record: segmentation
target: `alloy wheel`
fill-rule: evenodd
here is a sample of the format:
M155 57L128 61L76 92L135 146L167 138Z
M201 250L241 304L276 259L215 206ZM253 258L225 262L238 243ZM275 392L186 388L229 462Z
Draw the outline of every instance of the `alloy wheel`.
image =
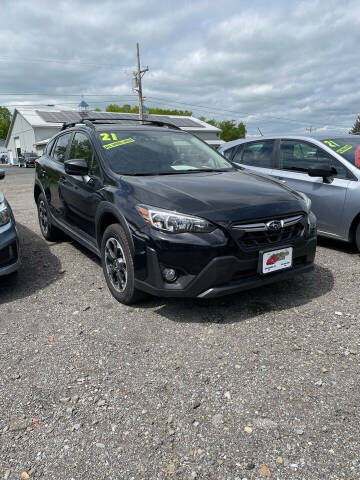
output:
M122 248L118 240L114 237L110 237L106 242L105 249L105 260L106 270L111 283L115 290L119 292L123 292L125 290L127 282L127 268L125 256Z
M39 207L39 219L41 228L44 233L47 234L49 226L48 219L48 215L46 206L43 200L40 200Z

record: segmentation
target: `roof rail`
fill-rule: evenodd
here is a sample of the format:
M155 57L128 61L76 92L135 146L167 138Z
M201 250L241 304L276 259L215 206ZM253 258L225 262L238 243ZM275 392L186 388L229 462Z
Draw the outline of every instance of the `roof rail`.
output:
M137 118L121 118L117 119L106 117L101 118L97 117L87 117L75 122L67 122L63 123L61 130L64 130L75 126L78 124L83 124L88 126L94 130L96 124L120 124L117 122L140 122L143 124L151 124L159 126L164 126L178 130L182 129L170 122L166 122L154 120L146 119L141 120Z

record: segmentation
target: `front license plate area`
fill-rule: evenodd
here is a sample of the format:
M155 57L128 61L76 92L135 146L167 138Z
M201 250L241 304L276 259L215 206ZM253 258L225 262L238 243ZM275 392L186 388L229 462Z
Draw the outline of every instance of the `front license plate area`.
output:
M286 247L276 250L269 251L263 252L265 251L260 252L259 265L259 269L261 274L265 275L277 271L287 269L292 267L293 259L293 247Z

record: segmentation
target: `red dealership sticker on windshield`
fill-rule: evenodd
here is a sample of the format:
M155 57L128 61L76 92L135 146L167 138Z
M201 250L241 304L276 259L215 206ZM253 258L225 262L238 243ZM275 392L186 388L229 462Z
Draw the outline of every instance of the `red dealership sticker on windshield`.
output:
M358 146L355 151L354 157L355 165L356 167L360 168L360 146Z

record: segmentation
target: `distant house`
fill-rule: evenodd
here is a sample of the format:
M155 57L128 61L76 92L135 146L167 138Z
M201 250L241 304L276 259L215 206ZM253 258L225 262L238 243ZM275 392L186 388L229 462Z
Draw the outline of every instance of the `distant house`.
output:
M34 152L40 155L51 137L59 132L64 122L75 122L79 121L85 113L77 111L45 110L15 109L14 113L5 144L6 149L11 163L22 153L27 152ZM194 117L184 116L148 115L147 118L150 119L171 122L183 130L188 131L200 137L215 149L223 143L220 139L221 130ZM109 119L134 118L138 118L138 114L101 112L86 112L88 116L108 117Z

